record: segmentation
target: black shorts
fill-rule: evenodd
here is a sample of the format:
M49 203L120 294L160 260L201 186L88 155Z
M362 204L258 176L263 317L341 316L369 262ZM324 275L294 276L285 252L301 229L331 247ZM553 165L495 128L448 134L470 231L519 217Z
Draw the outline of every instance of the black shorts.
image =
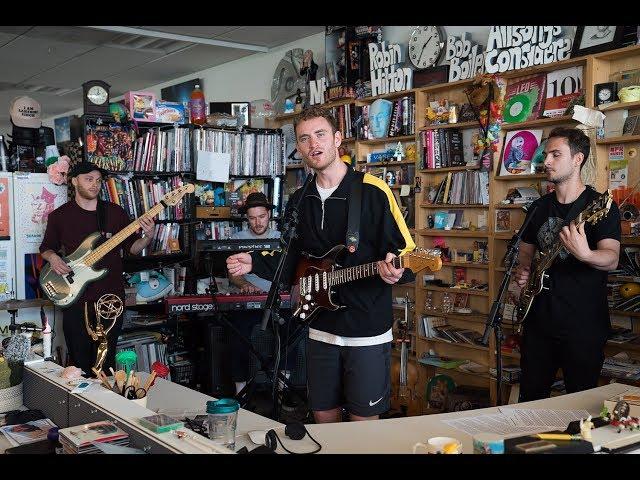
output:
M310 407L313 411L331 410L343 406L352 414L365 417L378 415L390 409L390 373L391 343L358 347L338 346L309 339L307 339L307 368L308 396Z

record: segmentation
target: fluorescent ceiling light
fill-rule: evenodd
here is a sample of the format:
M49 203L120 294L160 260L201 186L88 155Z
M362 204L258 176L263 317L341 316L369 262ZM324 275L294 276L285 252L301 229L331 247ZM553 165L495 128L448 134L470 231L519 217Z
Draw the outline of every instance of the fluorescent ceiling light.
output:
M240 43L185 35L174 34L165 32L155 31L122 26L82 26L80 27L114 32L153 37L206 45L218 46L265 53L269 51L268 47Z

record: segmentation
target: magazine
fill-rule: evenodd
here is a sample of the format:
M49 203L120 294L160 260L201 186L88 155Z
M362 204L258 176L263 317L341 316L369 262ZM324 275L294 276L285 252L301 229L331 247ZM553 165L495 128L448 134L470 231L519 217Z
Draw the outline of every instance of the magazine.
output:
M0 427L0 432L2 432L12 446L17 446L34 442L46 439L48 432L51 428L56 426L50 419L40 419L21 424L9 425Z

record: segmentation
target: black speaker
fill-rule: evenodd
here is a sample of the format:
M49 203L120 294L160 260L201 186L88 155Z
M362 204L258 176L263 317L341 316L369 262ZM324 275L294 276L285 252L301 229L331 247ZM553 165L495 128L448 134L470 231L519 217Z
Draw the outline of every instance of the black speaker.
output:
M219 397L229 394L233 395L234 389L231 379L231 366L230 333L226 328L217 322L212 322L207 325L207 330L205 351L209 353L206 358L205 387L212 396Z
M311 451L305 452L295 452L288 449L283 445L274 429L267 431L265 435L265 441L264 445L270 450L275 451L277 448L279 442L285 451L292 454L313 454L319 452L322 447L309 433L303 423L294 422L285 426L285 433L288 438L292 440L301 440L307 435L315 443L317 448Z

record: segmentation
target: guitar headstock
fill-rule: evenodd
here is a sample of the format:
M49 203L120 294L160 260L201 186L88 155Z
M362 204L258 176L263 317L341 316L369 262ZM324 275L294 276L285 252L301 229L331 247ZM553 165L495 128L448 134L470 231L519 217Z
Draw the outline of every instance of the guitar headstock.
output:
M607 215L612 203L613 199L610 189L603 193L599 198L595 200L581 213L581 217L585 223L587 222L593 225Z
M416 248L415 250L402 256L403 267L411 269L415 273L416 273L428 267L432 271L437 271L442 268L441 251L437 249L430 249Z
M189 193L193 193L195 190L195 186L190 183L184 185L164 195L163 200L167 205L175 206L182 198L185 194Z

